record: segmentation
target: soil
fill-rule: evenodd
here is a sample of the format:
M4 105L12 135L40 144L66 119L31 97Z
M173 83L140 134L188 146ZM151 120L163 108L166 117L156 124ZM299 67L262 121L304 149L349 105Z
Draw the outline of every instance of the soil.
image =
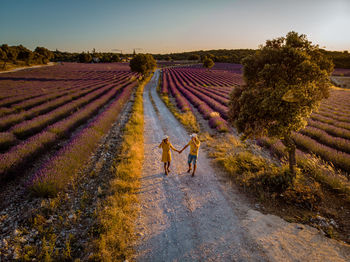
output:
M138 261L289 261L350 261L350 246L338 241L326 238L322 232L305 225L294 223L289 223L274 215L265 215L258 211L254 210L249 202L239 191L232 181L213 169L205 152L200 150L196 175L192 177L187 172L187 159L188 149L181 154L172 151L173 160L170 167L171 171L168 176L164 176L163 165L160 161L162 153L158 147L164 135L168 135L175 148L180 149L187 144L190 139L186 131L174 117L161 100L156 91L158 71L154 79L145 87L144 96L144 121L145 157L139 194L140 202L140 210L139 217L136 223L136 231L139 239L135 244L136 253L134 259ZM157 111L150 101L150 91Z

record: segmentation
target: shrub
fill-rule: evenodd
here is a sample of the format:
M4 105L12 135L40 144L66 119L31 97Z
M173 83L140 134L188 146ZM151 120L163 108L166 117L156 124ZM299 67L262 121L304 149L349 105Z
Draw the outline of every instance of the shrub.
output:
M148 54L137 54L130 62L130 67L131 71L135 72L140 73L143 75L145 75L149 72L153 70L156 66L156 62L152 55Z
M283 199L285 199L288 203L295 204L301 207L310 209L314 209L321 200L322 200L323 196L321 189L320 184L313 180L314 179L307 178L303 175L297 175L291 186L289 186L283 194Z

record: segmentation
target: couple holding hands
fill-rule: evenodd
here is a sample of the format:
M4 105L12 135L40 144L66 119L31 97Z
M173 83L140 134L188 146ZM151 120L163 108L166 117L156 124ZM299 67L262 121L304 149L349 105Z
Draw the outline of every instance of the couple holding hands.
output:
M171 154L170 148L171 149L179 153L179 154L183 152L189 145L190 147L190 151L188 157L188 163L189 167L187 172L190 173L192 169L192 161L193 163L193 169L192 176L194 176L195 175L198 153L200 145L200 142L198 138L197 134L191 134L191 139L188 144L184 146L184 148L180 151L173 147L173 146L170 142L168 136L164 136L163 140L159 146L163 150L162 155L162 160L161 160L164 164L164 168L165 174L166 176L170 172Z

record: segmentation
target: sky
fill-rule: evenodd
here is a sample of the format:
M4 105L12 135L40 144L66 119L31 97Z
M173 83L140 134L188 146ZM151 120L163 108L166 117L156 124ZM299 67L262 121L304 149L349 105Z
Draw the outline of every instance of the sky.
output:
M169 53L198 50L252 48L257 48L267 40L286 35L290 31L306 34L313 43L329 50L350 50L350 0L191 0L60 0L56 1L44 0L0 0L0 44L17 45L21 44L31 49L39 45L54 50L75 52L90 51L94 48L101 52L109 52L115 49L119 49L126 53L131 53L136 47L138 52L151 53Z

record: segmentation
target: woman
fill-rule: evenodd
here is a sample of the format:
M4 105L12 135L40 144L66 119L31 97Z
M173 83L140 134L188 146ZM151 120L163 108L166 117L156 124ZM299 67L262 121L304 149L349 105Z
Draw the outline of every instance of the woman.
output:
M174 148L172 144L170 142L168 136L164 136L164 137L160 145L159 144L159 148L162 148L163 152L162 153L162 160L160 160L164 163L164 167L165 175L169 175L168 174L170 171L171 156L171 152L170 149L175 150L173 151L179 152L178 150Z

